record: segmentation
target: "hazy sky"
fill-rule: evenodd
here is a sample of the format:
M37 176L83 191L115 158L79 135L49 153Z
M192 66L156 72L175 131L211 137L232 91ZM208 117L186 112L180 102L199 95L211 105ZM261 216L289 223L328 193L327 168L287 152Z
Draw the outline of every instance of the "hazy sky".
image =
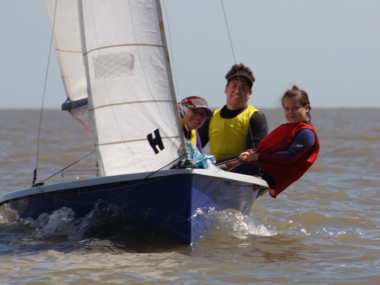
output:
M165 0L162 4L165 16L167 33L176 83L177 95L182 98L192 95L198 95L206 98L212 107L218 107L225 104L225 75L233 64L242 62L252 69L256 78L250 103L259 108L277 107L278 98L294 84L309 92L312 107L380 107L380 1L376 0L285 0L190 0ZM46 73L50 40L50 29L43 0L0 0L0 108L41 108ZM53 50L44 104L45 108L59 108L66 98L58 67L56 56ZM222 6L224 5L233 48L232 50Z

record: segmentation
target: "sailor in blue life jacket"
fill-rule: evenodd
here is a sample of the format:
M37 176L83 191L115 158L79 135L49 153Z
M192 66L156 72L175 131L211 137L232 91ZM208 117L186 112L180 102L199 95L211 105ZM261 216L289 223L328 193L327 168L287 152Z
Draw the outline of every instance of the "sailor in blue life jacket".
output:
M256 151L250 149L240 154L238 160L243 163L242 167L248 163L257 168L257 176L261 176L267 182L270 187L269 194L274 198L294 182L302 177L303 175L317 159L320 147L316 129L310 123L311 116L310 115L311 105L307 93L294 85L291 89L287 90L280 100L283 108L285 117L288 123L281 125L275 129L262 140ZM251 167L246 174L252 174Z
M197 146L200 153L203 153L203 149L200 137L199 136L198 129L205 123L206 119L212 116L212 111L208 107L208 103L204 98L196 96L191 96L182 100L178 105L179 110L184 134L186 139L190 140L195 146Z
M225 89L226 101L226 105L219 109L215 110L212 117L206 120L205 124L198 130L202 141L202 147L209 143L210 150L210 154L214 155L220 168L224 170L228 170L240 164L236 158L239 154L249 148L257 148L260 142L268 133L268 127L266 118L264 114L252 105L248 105L248 101L251 97L252 93L252 88L255 78L251 69L240 63L232 66L225 77L227 81ZM222 160L225 164L219 164Z

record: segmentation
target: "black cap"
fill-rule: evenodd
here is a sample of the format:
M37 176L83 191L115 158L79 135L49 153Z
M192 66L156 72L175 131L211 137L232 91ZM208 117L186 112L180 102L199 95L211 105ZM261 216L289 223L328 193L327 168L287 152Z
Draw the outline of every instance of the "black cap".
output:
M247 72L243 70L239 70L228 78L227 77L227 82L229 82L233 77L238 76L242 76L248 79L250 84L250 87L252 87L253 83L255 80L255 78Z

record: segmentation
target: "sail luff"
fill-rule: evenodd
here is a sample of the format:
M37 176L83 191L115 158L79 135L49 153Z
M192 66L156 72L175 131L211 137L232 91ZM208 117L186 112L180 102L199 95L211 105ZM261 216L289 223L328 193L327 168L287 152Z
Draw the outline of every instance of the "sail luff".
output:
M88 94L87 110L91 110L93 107L91 92L91 85L89 71L89 67L87 55L87 49L85 32L83 14L83 5L82 0L77 0L78 10L78 16L79 28L81 47L82 52L86 83L87 83L87 96ZM98 159L101 157L98 148L95 148L96 155L97 159L98 175L104 176L104 167L101 159ZM94 130L93 133L94 137L94 141L97 141L97 133L94 127L94 121L93 112L89 112L90 120L91 124L91 129Z
M160 30L162 39L163 47L165 54L167 73L174 106L173 105L174 111L175 112L177 112L178 108L177 102L176 99L176 95L174 86L173 77L170 60L170 57L167 43L164 23L163 18L161 5L160 0L156 0L156 4ZM179 151L179 156L187 152L186 147L185 140L184 136L181 136L181 147ZM177 124L179 129L179 133L183 132L181 124Z

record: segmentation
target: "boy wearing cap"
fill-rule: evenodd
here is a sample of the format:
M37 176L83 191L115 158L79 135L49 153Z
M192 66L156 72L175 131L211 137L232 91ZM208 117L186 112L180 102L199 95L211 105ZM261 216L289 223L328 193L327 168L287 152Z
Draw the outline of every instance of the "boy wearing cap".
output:
M268 133L268 127L265 115L252 105L248 105L247 103L251 96L252 92L252 86L255 79L250 68L241 63L233 65L226 76L227 82L225 89L226 98L227 100L226 105L219 109L215 110L213 116L205 122L205 124L198 130L204 147L209 141L210 150L210 154L214 155L216 159L220 161L235 157L235 160L225 163L221 168L228 170L240 164L240 162L236 160L236 156L248 149L256 149L261 141ZM236 172L248 174L254 174L249 169L240 171L236 168Z

